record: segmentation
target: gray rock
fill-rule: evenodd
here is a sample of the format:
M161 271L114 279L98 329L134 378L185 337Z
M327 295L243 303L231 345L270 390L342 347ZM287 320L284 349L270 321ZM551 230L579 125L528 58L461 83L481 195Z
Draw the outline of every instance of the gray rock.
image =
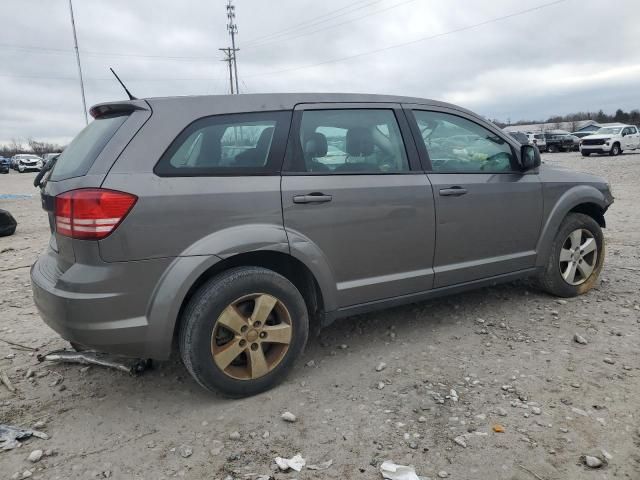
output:
M286 422L293 423L297 421L297 417L293 413L286 411L281 415L281 419L285 421Z
M494 412L498 415L501 416L507 416L507 412L504 408L500 407L497 407Z
M615 361L612 359L608 357L606 357L603 359L604 363L606 363L611 365L615 364Z
M439 471L437 475L438 475L439 478L447 478L449 476L448 472L447 472L443 470Z
M380 390L384 389L385 385L385 383L383 382L378 382L377 385L377 389Z
M585 455L583 460L584 464L590 468L595 468L593 469L600 468L603 464L603 463L598 457L587 455Z
M577 333L575 333L573 338L576 343L583 345L587 345L587 343L588 343L586 339Z
M181 445L178 450L179 453L181 457L186 458L190 457L193 453L193 449L189 446L185 445Z
M535 406L531 408L532 413L536 415L540 415L542 412L540 407Z
M235 431L234 431L229 434L229 438L232 440L240 440L241 436L239 432Z
M34 463L38 462L42 457L43 455L43 451L38 449L31 452L28 457L28 460Z
M385 362L380 362L376 367L375 371L379 372L383 371L386 367L387 366Z
M457 436L459 437L455 437L453 440L456 444L464 448L468 447L467 446L465 439L463 436Z

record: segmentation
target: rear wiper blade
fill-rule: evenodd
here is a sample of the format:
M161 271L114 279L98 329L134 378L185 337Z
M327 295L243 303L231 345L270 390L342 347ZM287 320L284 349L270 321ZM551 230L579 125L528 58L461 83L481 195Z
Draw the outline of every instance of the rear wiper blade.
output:
M43 188L46 184L46 180L49 178L44 179L45 174L51 170L54 167L56 162L59 157L59 154L58 156L51 158L42 168L35 178L33 183L35 188L39 187Z

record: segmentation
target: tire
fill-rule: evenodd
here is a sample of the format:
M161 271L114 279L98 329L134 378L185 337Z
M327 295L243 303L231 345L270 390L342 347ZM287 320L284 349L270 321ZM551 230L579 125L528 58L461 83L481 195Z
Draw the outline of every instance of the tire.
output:
M556 153L558 150L556 145L548 145L547 148L547 152L550 153Z
M605 254L604 238L599 224L590 216L578 213L570 213L564 219L553 241L552 250L544 270L538 279L539 286L550 294L561 297L573 297L586 293L595 285L603 266ZM570 241L569 236L578 230L583 230L582 238L586 238L590 236L595 240L596 250L593 254L580 258L586 267L593 266L591 273L584 279L578 278L579 283L572 284L563 277L562 269L566 262L561 262L561 252L565 251ZM580 269L574 268L578 275L581 276ZM584 245L583 240L579 242Z
M24 167L21 168L20 165L17 170L18 170L19 173L24 173L25 171Z
M17 227L17 223L15 219L8 211L0 209L0 237L10 236L14 234Z
M617 143L614 143L610 151L610 156L617 156L621 154L622 153L619 143L615 142Z
M182 316L179 334L179 349L184 365L199 384L209 391L219 391L230 397L242 397L254 395L269 389L281 382L304 350L308 338L309 324L307 308L303 297L294 285L284 277L268 269L257 267L237 267L221 273L205 283L190 300ZM257 323L242 323L239 319L250 322L258 304L263 298L268 303L274 299L278 302L270 308L259 329ZM289 343L269 342L276 334L273 328L283 327L283 332L288 322ZM261 369L258 361L253 362L254 355L263 360ZM233 322L236 332L224 326ZM226 310L235 313L226 317L222 315ZM234 355L225 355L226 351L241 352ZM233 304L233 310L227 310Z
M581 152L582 156L586 157L590 156L591 152L583 152L585 151Z

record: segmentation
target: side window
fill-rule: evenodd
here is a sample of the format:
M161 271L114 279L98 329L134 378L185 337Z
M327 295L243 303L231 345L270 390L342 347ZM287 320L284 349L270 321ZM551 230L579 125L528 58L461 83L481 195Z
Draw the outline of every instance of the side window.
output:
M433 172L509 172L515 164L515 159L511 146L501 137L487 129L467 119L450 114L430 111L421 111L415 110L414 114L423 140L431 161Z
M278 139L278 131L286 131L285 125L290 117L288 112L233 114L208 117L197 120L180 133L160 160L155 169L156 174L165 176L196 175L255 174L274 172L279 170L282 158L273 160L269 166L270 153L278 142L284 144L286 139ZM277 150L282 152L283 146Z
M291 170L298 172L314 172L330 174L355 173L390 173L408 171L409 166L400 130L393 111L380 109L338 109L334 110L307 110L303 112L300 128L299 151Z

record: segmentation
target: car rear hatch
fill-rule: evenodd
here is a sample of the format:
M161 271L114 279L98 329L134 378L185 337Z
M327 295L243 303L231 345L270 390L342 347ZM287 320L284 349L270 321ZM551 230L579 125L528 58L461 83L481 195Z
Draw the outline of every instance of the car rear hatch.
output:
M108 172L122 152L151 115L151 108L145 100L128 101L102 104L92 107L90 113L95 119L78 134L57 159L50 172L44 175L41 185L41 195L42 207L47 213L51 233L50 248L57 253L56 276L65 271L75 262L90 263L95 262L98 250L97 241L74 238L62 227L66 223L61 223L60 216L56 220L56 202L60 210L61 199L80 189L99 189Z

